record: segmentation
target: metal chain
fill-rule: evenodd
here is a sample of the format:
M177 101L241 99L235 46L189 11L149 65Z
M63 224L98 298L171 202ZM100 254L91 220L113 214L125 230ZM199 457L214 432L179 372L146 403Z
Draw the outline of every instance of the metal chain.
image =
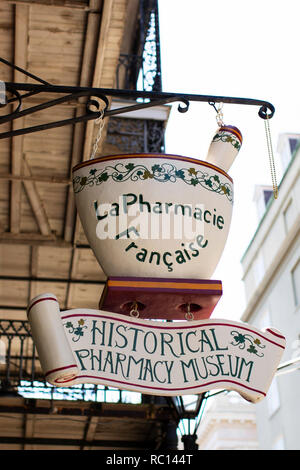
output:
M188 304L187 307L187 311L185 315L185 319L189 321L190 321L194 320L194 316L190 309L190 304Z
M273 151L270 127L268 115L265 120L265 129L267 144L268 152L270 167L272 181L274 198L277 199L278 195L278 187L277 182L275 165Z
M223 103L220 103L217 109L215 102L213 101L208 101L209 105L213 106L217 114L216 119L218 126L220 127L224 126L223 115L222 109L223 107Z
M220 103L217 109L217 115L216 117L217 123L219 126L220 127L224 126L223 115L222 109L223 107L223 103Z
M139 316L139 313L138 306L137 302L134 302L133 305L133 307L130 312L130 316L136 318L140 317Z
M90 159L94 159L96 155L98 149L99 143L102 137L102 133L104 126L104 109L100 111L100 115L95 121L96 124L100 126L99 127L97 135L93 148Z

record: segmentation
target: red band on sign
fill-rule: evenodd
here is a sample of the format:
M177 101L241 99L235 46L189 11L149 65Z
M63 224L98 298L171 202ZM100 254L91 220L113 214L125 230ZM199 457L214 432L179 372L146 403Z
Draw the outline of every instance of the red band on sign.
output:
M268 328L265 330L267 331L275 336L279 338L281 338L285 340L285 337L277 333L276 333L270 329Z
M96 379L100 381L112 382L114 384L118 384L136 387L143 389L155 390L163 392L164 391L170 391L174 392L178 391L179 392L185 390L185 391L190 390L196 390L200 388L204 388L211 385L223 383L230 383L242 387L246 389L266 396L266 393L260 390L255 389L247 386L236 381L227 379L217 380L201 384L198 388L197 386L193 386L182 388L183 387L177 388L170 388L154 387L132 383L125 382L112 379L104 378L96 376L84 375L78 375L76 379Z
M45 376L47 376L53 373L67 369L74 367L78 367L77 366L76 364L71 364L73 365L66 366L59 368L54 369L49 371L46 373L45 372Z
M57 299L53 297L43 297L45 298L38 299L32 303L29 307L27 311L27 316L29 315L30 311L34 305L35 305L40 302L44 301L49 300L57 302Z
M193 328L201 328L211 326L220 326L233 327L241 329L253 333L258 336L262 337L263 339L280 348L285 349L285 346L277 343L268 338L263 334L241 325L219 322L206 322L203 324L193 324ZM91 317L98 318L115 319L109 315L100 314L94 313L96 314L90 314L83 313L85 314L73 314L65 315L60 318L65 319L75 317ZM190 329L191 327L190 325L184 326L179 326L175 323L171 325L168 322L164 325L151 325L151 328L156 329ZM144 323L139 323L138 320L133 321L131 320L122 319L123 323L128 323L132 325L142 326L147 327ZM280 338L285 339L282 335ZM268 332L272 331L267 330Z

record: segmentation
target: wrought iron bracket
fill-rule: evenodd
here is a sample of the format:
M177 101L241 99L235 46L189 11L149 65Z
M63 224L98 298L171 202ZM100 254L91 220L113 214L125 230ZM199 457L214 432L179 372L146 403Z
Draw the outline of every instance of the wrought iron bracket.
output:
M129 90L51 85L46 83L40 84L3 82L4 86L0 95L0 107L3 108L16 102L15 109L7 114L0 116L0 125L39 111L47 109L67 102L71 102L83 97L87 98L85 105L85 113L72 118L30 127L22 128L0 133L0 139L3 139L26 134L91 120L95 120L104 114L105 117L131 112L145 108L149 108L174 102L179 102L178 111L182 113L188 111L190 102L206 102L215 107L215 103L225 103L245 105L259 106L258 114L263 119L269 119L273 117L275 110L274 106L269 102L256 99L230 97L224 96L200 95L181 93L176 93ZM30 96L39 94L41 93L52 94L65 94L63 96L22 110L23 101ZM131 104L127 106L116 109L109 109L109 98L117 98L130 101L136 101L136 104ZM10 98L6 97L9 93L13 96Z

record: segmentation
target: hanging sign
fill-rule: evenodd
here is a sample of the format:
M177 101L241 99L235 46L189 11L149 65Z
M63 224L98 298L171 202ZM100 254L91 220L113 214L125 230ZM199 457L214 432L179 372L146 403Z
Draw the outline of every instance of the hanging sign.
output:
M266 394L285 348L285 338L276 330L269 328L262 332L244 323L218 319L212 319L169 323L161 321L144 320L105 311L88 309L75 309L61 312L56 297L52 294L44 294L33 299L28 308L28 317L31 325L32 333L44 374L48 382L56 386L69 386L80 383L93 383L148 394L166 396L175 396L187 394L196 394L215 389L235 390L247 400L255 403L261 400Z

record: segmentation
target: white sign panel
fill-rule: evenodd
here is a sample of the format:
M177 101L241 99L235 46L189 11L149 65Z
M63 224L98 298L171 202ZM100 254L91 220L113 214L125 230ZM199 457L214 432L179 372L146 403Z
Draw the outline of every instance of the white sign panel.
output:
M285 348L285 337L279 332L271 328L261 331L244 323L215 319L167 323L162 321L143 320L105 311L86 309L77 309L61 312L56 297L52 294L44 294L33 299L28 309L28 315L42 368L48 382L56 386L69 386L80 383L94 383L154 395L175 396L187 394L196 394L215 389L236 390L246 399L252 402L258 402L266 395Z

